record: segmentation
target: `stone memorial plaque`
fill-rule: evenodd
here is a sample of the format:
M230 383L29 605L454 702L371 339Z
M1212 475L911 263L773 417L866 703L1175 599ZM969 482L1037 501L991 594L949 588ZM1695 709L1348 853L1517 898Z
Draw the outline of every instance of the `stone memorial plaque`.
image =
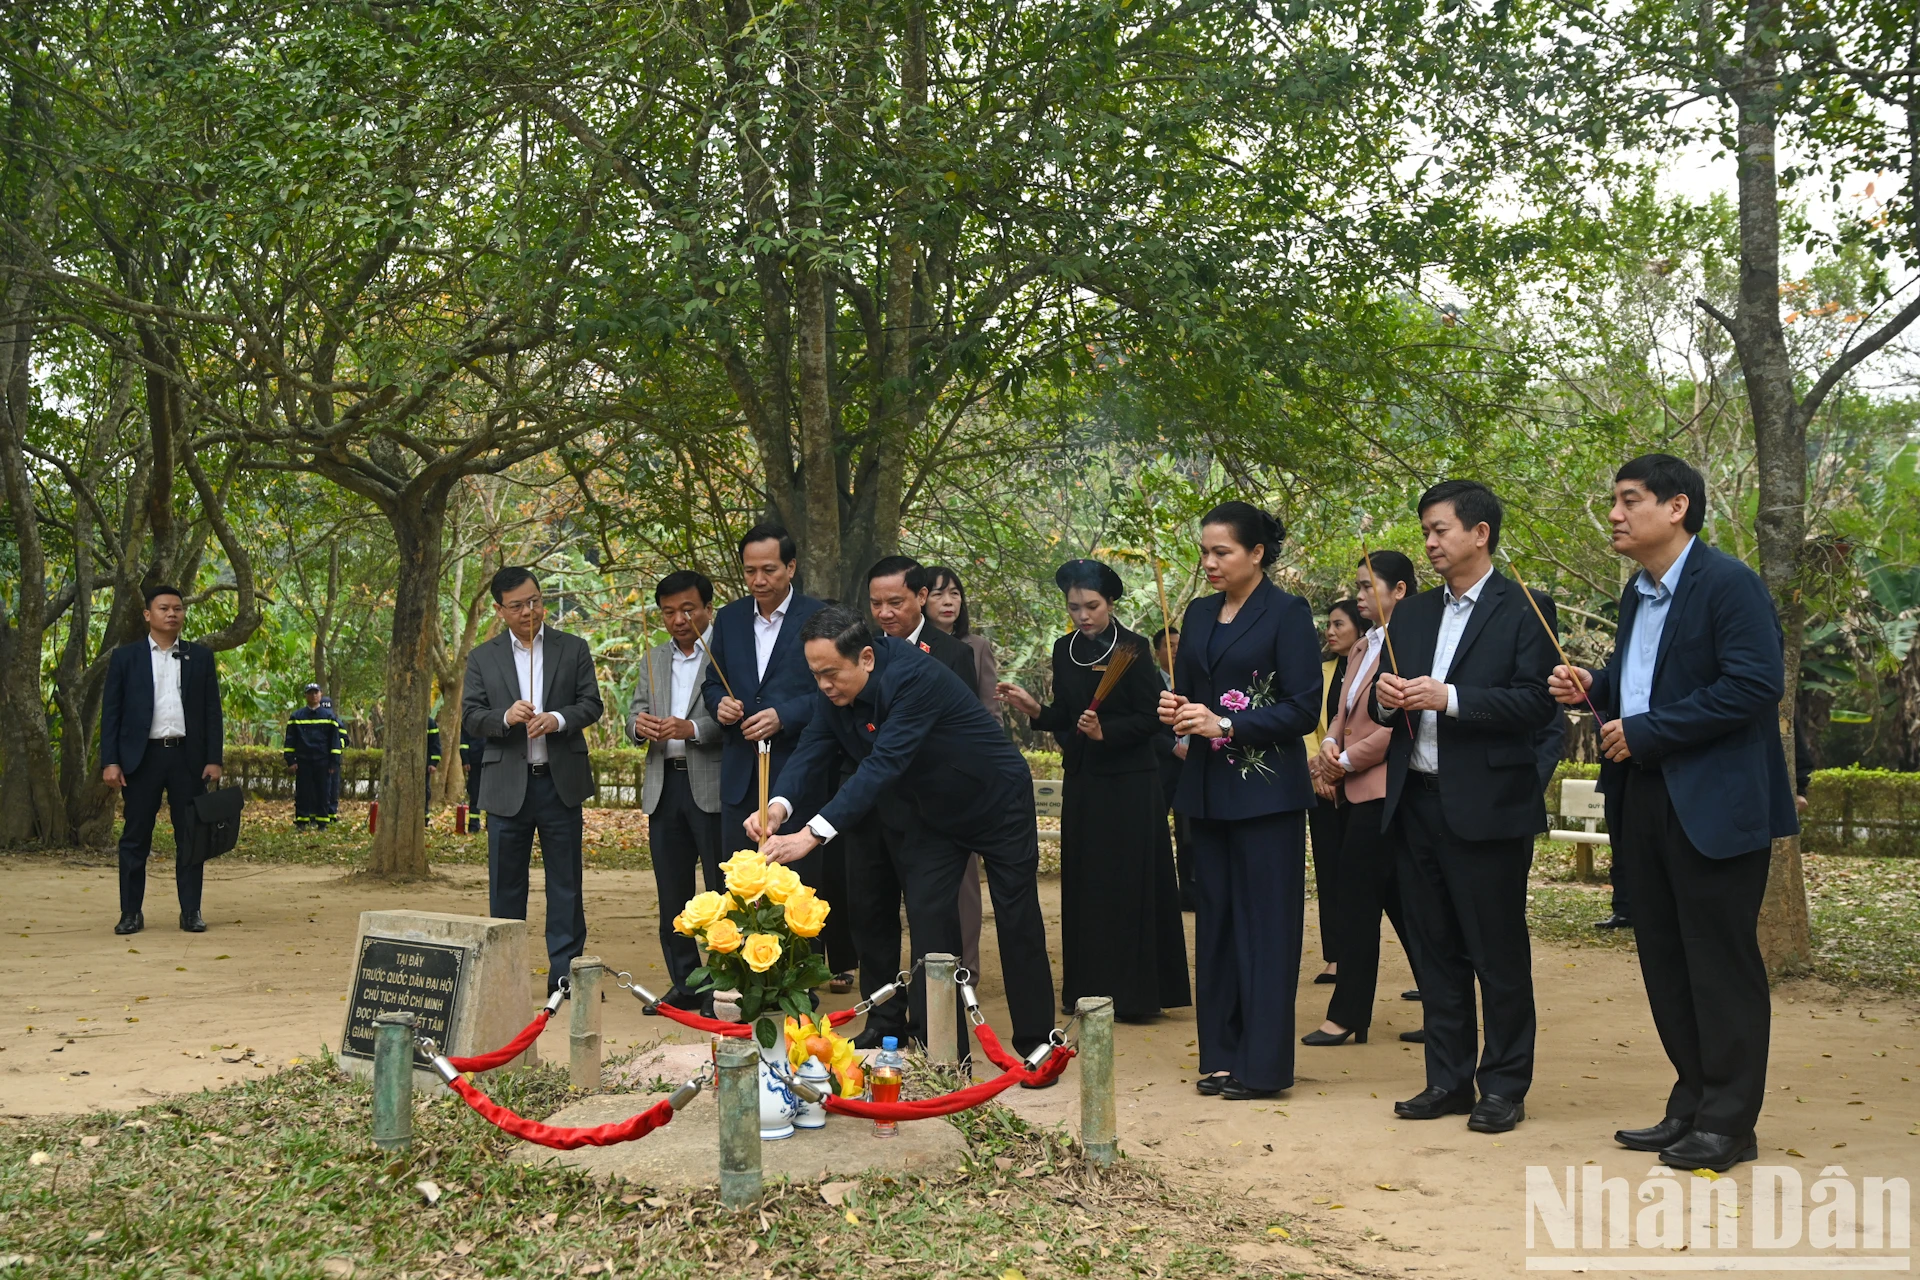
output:
M363 912L354 942L339 1051L340 1066L352 1075L372 1075L373 1019L386 1010L413 1012L419 1034L432 1038L446 1055L457 1057L489 1052L509 1042L532 1018L545 984L530 968L524 921L417 911L390 910ZM445 1088L426 1060L415 1052L415 1087L437 1091ZM537 1047L531 1047L502 1070L538 1062Z
M342 1043L342 1056L372 1060L374 1044L373 1018L384 1012L413 1012L416 1016L416 1032L446 1046L464 990L462 980L467 947L371 936L362 939L349 1001L348 1025ZM417 1069L431 1070L431 1062L416 1048L414 1062Z

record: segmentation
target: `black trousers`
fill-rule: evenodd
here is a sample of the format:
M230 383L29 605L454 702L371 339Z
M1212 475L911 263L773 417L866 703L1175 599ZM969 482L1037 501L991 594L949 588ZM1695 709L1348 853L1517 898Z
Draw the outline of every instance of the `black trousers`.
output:
M1338 981L1328 1007L1327 1020L1351 1031L1370 1027L1377 988L1381 946L1380 917L1385 912L1418 974L1418 966L1403 916L1398 883L1399 844L1396 833L1381 830L1384 799L1343 806L1345 837L1338 860L1339 881L1336 895L1339 911L1335 926L1340 942Z
M314 825L326 825L331 811L328 798L331 755L310 756L296 756L294 776L294 822L295 826Z
M204 790L203 765L190 762L183 747L150 741L138 767L128 775L122 793L124 820L118 851L120 905L122 915L142 910L146 885L146 870L151 850L151 839L163 795L167 800L176 844L175 875L179 906L183 913L200 911L205 865L187 851L193 824L191 801Z
M1652 1015L1677 1079L1667 1104L1667 1115L1691 1120L1696 1129L1741 1138L1753 1132L1765 1096L1771 1009L1767 975L1757 939L1757 923L1768 875L1770 850L1765 847L1724 860L1704 857L1686 837L1658 771L1630 769L1623 799L1621 828L1614 845L1634 900L1636 942Z
M1233 821L1191 819L1196 871L1195 996L1201 1074L1227 1071L1254 1089L1286 1089L1294 1084L1294 1003L1303 943L1305 836L1304 813L1296 811Z
M649 846L655 881L660 920L658 934L673 989L664 997L681 1007L697 1008L700 1000L686 985L687 978L700 964L698 949L693 940L674 931L671 922L684 904L696 893L696 874L705 890L717 892L723 888L720 853L720 814L702 811L694 801L686 767L668 763L659 802L649 817Z
M898 859L902 856L906 831L901 823L886 824L875 810L826 847L843 846L846 914L856 957L860 993L864 999L896 977L901 968L901 914L903 891ZM921 1026L924 999L917 976L911 1000L896 998L869 1011L863 1030L906 1038Z
M855 971L860 964L851 921L852 914L849 908L848 844L836 839L818 850L821 863L821 883L817 893L833 907L815 945L835 974Z
M1608 877L1611 888L1611 909L1613 914L1631 922L1634 918L1634 908L1631 890L1626 881L1626 875L1620 864L1621 856L1616 849L1610 856Z
M1527 877L1533 854L1531 837L1484 841L1463 840L1452 833L1445 822L1436 776L1410 772L1395 822L1402 844L1399 883L1406 920L1418 957L1417 979L1424 998L1426 1084L1454 1092L1472 1089L1516 1100L1525 1097L1532 1083L1536 1022L1526 904ZM1479 1027L1476 1015L1476 984L1485 1019L1484 1047L1475 1066Z
M1024 805L1002 801L1011 821L990 837L963 844L922 820L904 834L897 862L914 960L930 952L962 955L963 940L958 903L959 884L970 853L977 853L984 868L994 913L1014 1050L1024 1054L1041 1044L1053 1029L1054 990L1037 887L1039 851L1031 799ZM912 990L914 1019L925 1026L924 973L916 975Z
M1350 814L1347 807L1316 796L1315 806L1307 811L1316 893L1323 963L1336 963L1340 959L1337 942L1342 918L1337 907L1342 881L1340 868Z
M581 808L563 803L548 772L533 773L530 766L524 801L515 815L487 814L490 915L502 918L527 920L531 855L536 831L540 841L546 893L545 930L549 956L548 993L569 973L570 960L584 953L587 935L582 886L583 817Z
M342 764L339 756L330 757L327 772L326 811L330 819L338 813L340 795L342 788Z

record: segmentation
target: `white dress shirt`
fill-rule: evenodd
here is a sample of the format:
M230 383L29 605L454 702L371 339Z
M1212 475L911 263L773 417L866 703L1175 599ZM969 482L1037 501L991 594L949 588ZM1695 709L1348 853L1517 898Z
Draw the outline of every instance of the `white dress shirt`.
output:
M532 703L536 715L544 713L544 624L529 644L523 644L515 634L509 632L516 672L520 680L521 699ZM528 739L526 757L528 765L543 765L549 762L548 744L545 737ZM556 713L557 730L565 730L564 718Z
M1348 718L1351 722L1358 699L1368 677L1379 657L1384 636L1384 628L1374 627L1367 632L1363 641L1365 647L1356 660L1350 658L1350 671L1345 706ZM1343 768L1351 770L1352 766L1347 752L1341 748L1337 761ZM1338 743L1330 736L1324 741L1338 747Z
M149 740L168 738L184 738L186 727L182 697L182 671L185 656L180 652L178 638L170 647L164 648L149 634L150 660L154 695Z
M668 711L670 717L691 720L692 703L700 683L705 657L703 649L697 646L692 654L684 653L677 644L670 641L670 693ZM664 742L667 758L683 758L686 754L687 740L675 738ZM710 644L711 629L701 639L701 644Z
M920 637L927 623L926 617L923 612L920 623L914 629L906 639L908 643L918 646L920 642Z
M1471 588L1456 596L1449 587L1444 589L1442 615L1430 675L1437 680L1444 681L1474 607L1493 571L1492 566ZM1410 766L1416 772L1433 774L1439 771L1437 736L1438 713L1424 710L1420 714ZM1447 684L1446 716L1458 718L1458 697L1455 685Z
M752 614L756 654L757 676L763 680L774 648L778 640L785 617L794 597L794 591L790 588L784 600L773 611L771 617L763 617L756 601Z

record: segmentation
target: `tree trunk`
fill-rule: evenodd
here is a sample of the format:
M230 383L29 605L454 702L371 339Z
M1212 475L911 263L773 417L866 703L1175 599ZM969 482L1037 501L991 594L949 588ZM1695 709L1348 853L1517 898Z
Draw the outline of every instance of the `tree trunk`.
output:
M433 676L433 621L438 607L443 536L449 484L435 481L418 494L410 488L385 511L394 534L397 552L393 620L385 673L381 744L383 752L379 793L382 815L370 848L369 869L374 876L402 880L423 878L429 874L422 811L427 794L426 755L427 722Z
M1758 482L1756 532L1761 574L1777 605L1784 634L1786 681L1777 721L1791 771L1794 753L1793 725L1806 611L1798 580L1806 524L1806 432L1780 316L1780 253L1776 132L1778 105L1777 40L1782 21L1779 0L1750 0L1746 17L1745 48L1739 65L1731 70L1740 86L1733 95L1738 111L1738 194L1741 253L1738 313L1734 331L1754 420ZM1767 889L1759 924L1759 940L1772 977L1806 970L1811 961L1810 923L1798 837L1774 841Z
M1920 635L1916 635L1911 641L1896 678L1897 723L1903 730L1897 749L1899 753L1898 766L1903 770L1920 771Z

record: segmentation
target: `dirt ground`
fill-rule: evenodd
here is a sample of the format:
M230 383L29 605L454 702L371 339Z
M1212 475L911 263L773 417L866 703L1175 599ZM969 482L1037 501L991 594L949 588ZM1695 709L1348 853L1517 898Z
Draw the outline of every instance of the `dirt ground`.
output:
M1485 1277L1524 1273L1525 1166L1600 1166L1637 1184L1654 1158L1623 1152L1609 1140L1613 1128L1657 1121L1671 1076L1655 1037L1631 954L1535 943L1540 1032L1537 1073L1525 1124L1499 1138L1470 1133L1462 1118L1423 1123L1395 1120L1390 1104L1422 1087L1420 1051L1396 1035L1419 1024L1418 1006L1397 997L1412 980L1389 932L1372 1044L1300 1051L1298 1086L1273 1102L1229 1103L1195 1095L1193 1011L1116 1029L1121 1148L1190 1184L1298 1215L1313 1237L1380 1274ZM116 938L115 873L108 859L0 857L9 918L0 953L0 1113L16 1117L137 1106L183 1091L217 1087L338 1044L358 912L394 908L484 913L485 868L449 866L429 885L393 886L344 877L335 868L212 863L205 892L206 934L182 934L174 924L170 864L155 857L145 933ZM1759 1126L1763 1161L1798 1166L1809 1183L1826 1164L1844 1161L1851 1175L1920 1176L1920 1006L1801 982L1777 990L1769 1104ZM589 950L657 988L663 985L650 872L588 871ZM641 1015L638 1003L615 991L606 1006L605 1033L612 1049L697 1037ZM1072 1123L1077 1108L1072 1071L1062 1089L1004 1096L1032 1119ZM1244 1257L1253 1269L1322 1274L1311 1250L1278 1237ZM1312 986L1318 952L1311 910L1296 1029L1317 1026L1331 988ZM990 940L982 993L995 1026L1006 1027ZM564 1017L542 1039L543 1056L565 1060ZM1057 879L1041 882L1052 940L1057 945Z

